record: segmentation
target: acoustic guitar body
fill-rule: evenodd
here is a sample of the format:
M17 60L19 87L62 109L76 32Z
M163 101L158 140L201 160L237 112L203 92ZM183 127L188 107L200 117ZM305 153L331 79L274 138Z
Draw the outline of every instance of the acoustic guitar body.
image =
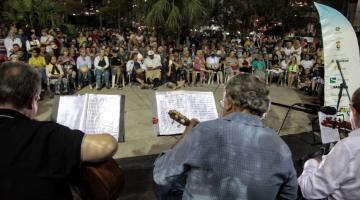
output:
M119 198L120 193L124 186L125 182L124 174L122 170L118 166L114 158L102 163L87 163L81 173L80 180L79 184L77 185L80 189L82 198L86 200L115 200Z

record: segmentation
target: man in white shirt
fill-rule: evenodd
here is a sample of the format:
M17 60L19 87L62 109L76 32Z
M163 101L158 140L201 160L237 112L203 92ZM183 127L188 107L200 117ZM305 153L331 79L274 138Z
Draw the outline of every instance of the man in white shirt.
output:
M285 56L291 56L294 52L295 50L292 44L293 43L289 41L285 44L287 45L283 48L282 49L283 52Z
M158 56L155 57L154 55L154 51L150 50L149 52L148 50L148 56L144 61L144 63L146 67L146 79L148 83L152 83L153 85L153 89L155 89L155 90L160 86L161 74L161 69L162 65L161 64L161 60L158 59Z
M7 56L10 57L10 56L13 52L12 53L14 45L14 44L18 44L20 48L22 47L22 43L20 39L16 37L15 33L14 33L11 31L10 30L8 37L5 38L4 43L7 53Z
M47 29L43 29L42 32L42 36L40 38L40 43L46 45L46 52L48 53L52 53L53 51L51 44L54 41L54 37L52 35L48 34L48 33Z
M303 172L298 181L304 198L309 199L322 199L324 198L341 200L348 199L355 200L360 199L360 128L360 88L354 92L350 105L351 114L350 118L353 131L349 135L349 137L342 140L335 145L328 155L308 160L305 164Z
M210 56L206 58L206 67L209 71L210 78L209 83L210 81L212 82L214 81L214 77L216 74L218 75L217 78L218 83L220 83L220 80L218 79L222 79L222 75L220 78L221 73L222 74L220 70L219 72L220 64L220 58L216 56L216 51L214 50L213 49Z
M313 67L314 63L314 61L312 60L310 60L310 58L309 54L305 54L305 57L302 61L301 59L300 65L301 65L303 66L305 70L309 70Z

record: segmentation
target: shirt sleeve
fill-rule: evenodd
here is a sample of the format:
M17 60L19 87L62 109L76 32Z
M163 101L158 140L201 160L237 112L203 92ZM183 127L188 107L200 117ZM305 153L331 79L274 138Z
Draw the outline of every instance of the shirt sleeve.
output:
M189 159L194 151L194 144L196 144L199 139L199 129L198 125L183 139L172 149L164 153L160 154L160 155L155 162L154 173L153 171L155 183L161 186L170 190L176 188L181 188L185 187L185 173L191 168L186 164Z
M291 158L288 158L283 165L283 166L288 168L288 176L286 180L279 190L278 197L277 199L282 200L291 200L296 199L298 191L298 188L297 175L292 161Z
M102 68L98 65L99 63L99 57L96 57L94 61L94 65L96 69L100 69Z
M109 58L106 56L104 58L106 65L105 64L104 69L106 69L110 66L109 62Z
M76 61L76 66L78 70L80 67L80 57L78 57Z
M67 176L69 175L81 166L81 147L84 135L86 135L82 131L76 130L72 130L64 126L56 124L55 126L51 124L51 127L43 127L51 130L49 135L47 135L47 140L49 145L47 146L48 150L48 160L49 168L55 172L60 176Z
M343 183L347 178L346 173L346 169L351 159L351 152L345 144L341 142L337 144L327 156L323 156L323 161L319 164L316 160L312 159L309 160L305 163L303 172L298 180L304 198L309 199L320 199L325 198L332 194L336 189L340 188L341 183Z

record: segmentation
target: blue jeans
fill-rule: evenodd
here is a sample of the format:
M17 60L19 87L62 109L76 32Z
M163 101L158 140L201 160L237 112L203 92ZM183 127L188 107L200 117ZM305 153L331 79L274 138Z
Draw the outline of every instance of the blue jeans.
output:
M59 79L59 78L57 79L50 79L50 84L54 84L55 93L58 94L62 93L61 92L62 89L64 93L67 93L68 91L68 80L65 78Z
M110 71L108 69L102 70L96 69L95 73L96 75L96 88L101 88L103 85L105 80L105 84L107 87L110 86Z
M48 80L47 82L47 77L46 73L45 68L38 68L38 70L41 80L42 85L47 85L48 83L47 84Z
M83 86L84 82L88 82L88 84L92 84L91 77L91 70L87 71L89 72L83 73L79 71L78 74L78 84L81 88Z

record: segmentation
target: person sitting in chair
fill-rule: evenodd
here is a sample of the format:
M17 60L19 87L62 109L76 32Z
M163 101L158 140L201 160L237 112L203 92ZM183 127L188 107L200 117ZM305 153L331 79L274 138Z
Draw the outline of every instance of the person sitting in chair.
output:
M46 74L49 80L49 86L54 84L55 94L59 95L60 93L61 95L61 89L63 89L63 93L66 94L68 93L68 81L66 77L64 75L61 65L58 64L56 56L51 56L51 58L50 62L46 67Z
M162 68L161 62L158 58L154 56L154 51L150 50L149 52L148 50L148 56L144 61L144 63L146 67L146 78L147 82L153 84L153 89L157 89L157 87L159 87L161 83L161 66Z
M86 51L85 49L81 49L80 51L80 55L77 59L76 63L78 72L78 88L79 90L83 87L85 82L87 82L92 90L91 71L92 64L90 56L88 56L86 55Z
M353 130L348 137L340 141L331 149L330 153L324 156L321 156L310 159L305 163L303 172L302 173L298 180L304 198L309 199L326 199L324 198L341 200L346 199L360 199L360 156L359 158L360 149L360 87L354 93L351 99L350 105L350 116L351 126Z
M96 89L100 91L104 84L105 81L105 85L108 90L110 87L110 80L109 82L110 77L109 64L109 60L107 56L105 55L105 51L106 50L102 49L100 50L100 54L96 57L94 61L94 65L96 69L95 73L96 75Z

